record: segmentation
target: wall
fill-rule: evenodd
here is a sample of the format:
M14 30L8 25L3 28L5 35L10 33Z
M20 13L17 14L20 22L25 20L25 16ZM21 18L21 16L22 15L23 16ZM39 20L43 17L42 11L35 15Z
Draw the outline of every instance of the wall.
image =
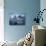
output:
M41 25L46 27L46 11L44 11L42 16L43 18L43 23L41 20L40 25ZM46 9L46 0L41 0L40 3L41 1L40 6L41 11L44 9Z
M17 41L21 38L25 36L28 32L32 30L32 22L34 18L35 17L36 17L35 11L36 13L37 9L39 12L40 6L40 0L4 0L5 3L3 4L5 5L4 8L5 8L4 11L4 32L5 40L10 41ZM9 17L13 14L17 12L17 13L21 12L25 13L26 17L26 24L22 26L23 25L19 25L18 27L18 25L14 26L10 26L8 20L9 22Z

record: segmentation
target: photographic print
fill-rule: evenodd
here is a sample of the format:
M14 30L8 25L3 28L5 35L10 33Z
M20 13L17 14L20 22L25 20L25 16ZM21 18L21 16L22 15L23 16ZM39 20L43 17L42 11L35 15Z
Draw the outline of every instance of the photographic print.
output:
M25 15L23 14L14 14L16 15L11 15L9 21L9 25L25 25Z

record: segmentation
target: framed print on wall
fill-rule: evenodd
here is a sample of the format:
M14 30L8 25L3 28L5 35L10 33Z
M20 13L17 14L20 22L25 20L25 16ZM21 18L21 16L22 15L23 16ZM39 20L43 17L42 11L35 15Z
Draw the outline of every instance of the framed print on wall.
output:
M25 25L25 15L23 14L14 14L16 15L11 15L9 19L9 25Z

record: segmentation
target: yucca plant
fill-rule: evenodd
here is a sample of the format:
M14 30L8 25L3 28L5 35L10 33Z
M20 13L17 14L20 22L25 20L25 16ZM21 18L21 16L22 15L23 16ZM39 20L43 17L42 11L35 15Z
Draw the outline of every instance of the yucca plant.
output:
M46 9L42 9L44 10L38 12L37 16L35 17L33 21L36 21L36 23L40 23L40 18L43 23L43 17L42 16L44 12Z

